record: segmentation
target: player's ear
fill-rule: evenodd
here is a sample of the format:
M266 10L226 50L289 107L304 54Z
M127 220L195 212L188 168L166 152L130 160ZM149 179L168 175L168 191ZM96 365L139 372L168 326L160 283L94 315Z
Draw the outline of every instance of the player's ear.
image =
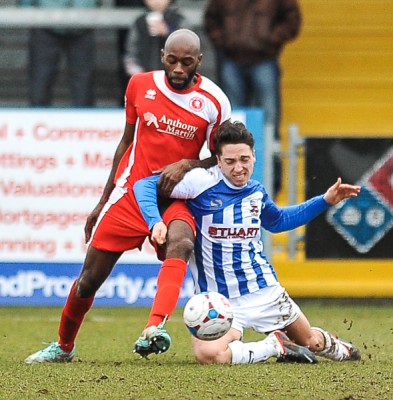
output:
M199 68L202 64L203 54L201 53L198 57L198 64L197 64Z
M164 49L161 49L160 56L162 65L163 63L164 65Z

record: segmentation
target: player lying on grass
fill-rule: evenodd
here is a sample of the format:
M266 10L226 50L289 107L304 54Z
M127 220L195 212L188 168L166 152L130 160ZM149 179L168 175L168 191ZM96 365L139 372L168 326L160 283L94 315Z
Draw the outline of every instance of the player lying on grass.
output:
M197 361L202 364L215 363L256 363L274 357L290 361L313 363L317 361L316 355L337 361L360 360L360 352L354 345L320 328L312 327L306 317L278 281L276 272L263 253L263 244L261 238L261 227L273 233L294 229L309 222L332 205L338 204L343 199L357 196L361 187L342 183L340 178L323 195L317 196L298 205L280 208L271 200L262 184L250 178L253 171L255 160L253 136L242 123L226 121L217 131L214 140L219 165L206 169L199 168L188 172L172 191L171 198L187 199L188 206L195 219L197 229L194 253L189 263L197 291L218 291L230 299L234 313L233 324L229 332L220 339L210 342L192 338L192 349ZM157 175L138 181L133 188L142 212L152 232L152 240L160 244L165 242L167 229L161 218L157 205ZM246 343L242 341L244 328L251 328L260 333L269 334L263 340Z

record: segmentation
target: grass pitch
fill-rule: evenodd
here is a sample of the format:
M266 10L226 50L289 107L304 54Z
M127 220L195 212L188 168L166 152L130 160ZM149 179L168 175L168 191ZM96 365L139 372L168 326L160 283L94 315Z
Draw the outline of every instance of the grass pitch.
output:
M375 303L356 300L346 301L298 300L299 304L313 325L323 327L356 344L362 352L362 362L337 363L322 359L318 365L281 364L272 359L266 362L252 365L212 365L204 366L196 364L190 350L190 337L182 321L180 308L166 325L174 340L171 349L166 353L158 356L152 355L149 360L140 359L132 351L133 343L139 335L147 318L148 308L93 308L87 316L77 340L77 355L72 363L62 364L25 365L23 359L43 346L42 342L49 342L57 339L57 330L60 308L0 308L0 399L74 399L125 399L129 400L188 399L292 399L360 400L393 399L393 360L393 301ZM245 341L258 340L261 336L251 331L247 331Z

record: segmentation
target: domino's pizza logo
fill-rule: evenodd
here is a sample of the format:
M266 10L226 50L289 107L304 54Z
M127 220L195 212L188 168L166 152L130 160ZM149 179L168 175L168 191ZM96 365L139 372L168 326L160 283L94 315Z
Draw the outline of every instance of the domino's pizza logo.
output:
M360 253L367 253L378 241L382 239L393 226L393 146L387 153L372 166L360 180L357 184L362 186L361 192L358 197L347 199L337 205L330 208L327 213L327 220L342 237L356 250Z

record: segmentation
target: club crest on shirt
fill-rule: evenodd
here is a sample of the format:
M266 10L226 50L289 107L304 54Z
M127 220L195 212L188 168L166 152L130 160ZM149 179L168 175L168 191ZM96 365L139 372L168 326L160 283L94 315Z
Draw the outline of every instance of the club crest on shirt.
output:
M204 109L205 105L204 100L200 97L193 97L190 101L190 107L195 111L201 111Z
M155 100L157 92L153 89L149 89L146 91L145 98L153 100Z

